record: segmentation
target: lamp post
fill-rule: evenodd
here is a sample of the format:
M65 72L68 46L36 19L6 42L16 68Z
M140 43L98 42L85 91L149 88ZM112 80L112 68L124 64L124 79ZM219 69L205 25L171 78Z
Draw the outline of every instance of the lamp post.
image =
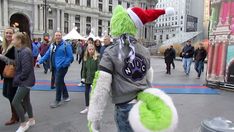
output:
M48 36L47 29L47 8L50 13L51 11L51 7L47 2L47 0L45 0L42 2L44 3L40 5L41 7L42 9L43 7L44 18L44 22L45 26L44 24L45 31L43 36Z

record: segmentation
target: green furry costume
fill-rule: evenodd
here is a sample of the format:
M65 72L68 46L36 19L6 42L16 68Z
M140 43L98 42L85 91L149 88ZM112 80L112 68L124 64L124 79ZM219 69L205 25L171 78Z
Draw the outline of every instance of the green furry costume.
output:
M136 23L137 18L134 21L135 14L132 14L132 11L144 11L140 14L154 14L154 10L144 10L139 8L135 8L131 10L126 11L122 6L119 5L114 9L110 24L111 34L115 39L114 45L110 48L106 49L106 54L104 53L103 57L100 63L100 71L96 72L92 87L91 96L88 115L88 124L90 132L100 132L100 123L104 110L107 101L110 96L110 92L118 90L118 86L115 81L116 75L120 74L124 78L123 81L128 80L129 84L135 88L132 90L138 90L138 95L136 95L138 101L133 107L129 113L129 121L133 131L144 132L155 132L170 131L175 129L178 119L177 113L173 103L170 97L160 90L154 88L150 88L150 83L152 82L153 74L153 69L147 64L151 64L147 60L150 60L149 54L146 55L146 59L142 53L148 53L140 51L147 51L143 46L138 44L135 38L134 38L137 33L138 27ZM133 76L128 76L129 64L133 64L137 62L141 63L140 64L141 68L146 68L146 70L143 70L139 73L141 76L137 74L130 74ZM127 66L127 70L125 69L126 73L124 73L124 67L112 68L112 65L121 66ZM165 10L160 10L160 14L149 21L153 20L162 14L165 14ZM118 54L118 58L113 57L113 52L117 52L115 53ZM112 93L112 100L116 101L115 100L113 92ZM141 60L143 62L135 61L137 60ZM121 63L120 65L116 65L116 63ZM144 20L141 24L145 24ZM129 53L125 54L127 50ZM119 58L119 61L115 60ZM147 85L149 87L144 87ZM111 68L108 66L111 65ZM142 83L144 86L141 86ZM122 84L121 82L118 83Z

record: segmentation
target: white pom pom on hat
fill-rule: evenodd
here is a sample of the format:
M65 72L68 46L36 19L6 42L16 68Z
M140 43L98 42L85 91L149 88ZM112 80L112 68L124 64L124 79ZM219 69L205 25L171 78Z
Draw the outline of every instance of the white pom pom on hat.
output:
M170 15L175 13L174 8L172 7L168 7L165 9L145 9L147 10L138 7L134 7L132 8L128 8L127 10L128 14L133 21L137 28L142 28L146 23L151 22L155 20L160 16L166 14Z

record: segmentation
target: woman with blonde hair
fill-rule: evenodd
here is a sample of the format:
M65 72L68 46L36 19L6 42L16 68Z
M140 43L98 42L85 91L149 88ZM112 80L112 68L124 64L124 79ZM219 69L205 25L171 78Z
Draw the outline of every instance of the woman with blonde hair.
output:
M13 39L12 42L15 46L17 51L16 64L16 71L13 82L13 85L18 87L17 91L12 102L12 104L16 111L18 116L19 116L21 124L20 125L16 132L24 132L31 126L35 125L35 120L33 116L33 112L32 107L30 100L30 91L33 86L34 86L35 82L34 66L33 63L34 59L33 56L31 48L30 50L29 38L26 32L18 32L13 35ZM25 116L25 112L28 114L28 121L26 121ZM26 109L24 111L23 105Z
M15 57L15 48L13 44L12 43L12 37L14 33L14 29L11 27L9 27L4 30L3 38L2 49L2 53L0 56L0 67L1 75L3 78L3 96L7 98L10 102L11 106L11 111L12 115L10 120L5 123L5 125L11 125L16 123L20 120L19 119L14 108L13 109L12 102L14 97L17 90L17 87L13 87L13 78L5 77L2 75L4 68L6 64L14 63Z
M99 59L99 55L95 49L95 46L92 44L88 44L88 45L85 52L84 56L84 60L82 74L82 78L81 83L82 81L85 85L85 100L86 108L79 113L84 114L88 112L89 100L89 94L91 90L91 85L93 81L95 74L95 73L98 69Z

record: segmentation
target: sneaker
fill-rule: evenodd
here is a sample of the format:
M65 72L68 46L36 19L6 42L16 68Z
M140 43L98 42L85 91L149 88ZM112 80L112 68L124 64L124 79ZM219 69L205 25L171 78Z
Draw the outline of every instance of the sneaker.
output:
M30 127L35 125L35 119L29 119L29 121L27 123L28 126Z
M68 98L64 98L63 101L66 102L70 102L71 100L69 97Z
M79 83L79 84L76 85L80 87L84 86L84 84L83 83Z
M28 130L29 126L27 124L27 122L25 126L21 126L20 124L20 127L15 131L18 132L24 132Z
M81 113L79 114L84 114L88 113L88 107L83 110L79 112Z
M62 105L61 101L56 101L51 104L50 105L51 108L56 108L60 106L61 105Z

